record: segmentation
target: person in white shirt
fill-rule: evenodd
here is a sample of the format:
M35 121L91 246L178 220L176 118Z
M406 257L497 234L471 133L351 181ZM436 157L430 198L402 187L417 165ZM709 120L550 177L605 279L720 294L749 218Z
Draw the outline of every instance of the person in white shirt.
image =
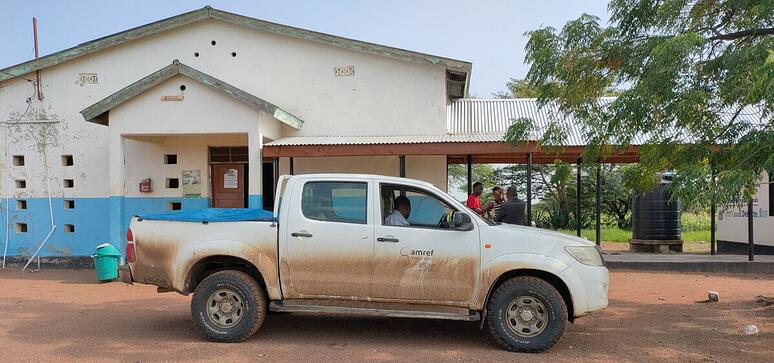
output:
M407 220L410 214L411 210L410 200L404 196L400 196L395 199L394 204L394 209L385 219L384 224L391 226L409 226L410 224Z

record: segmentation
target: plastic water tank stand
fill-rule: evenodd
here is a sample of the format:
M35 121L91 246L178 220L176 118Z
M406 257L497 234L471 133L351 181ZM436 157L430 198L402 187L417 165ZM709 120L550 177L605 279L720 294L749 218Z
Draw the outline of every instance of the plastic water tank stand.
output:
M683 250L683 240L653 240L631 239L629 242L629 252L646 253L659 253L663 254L674 253L681 253Z

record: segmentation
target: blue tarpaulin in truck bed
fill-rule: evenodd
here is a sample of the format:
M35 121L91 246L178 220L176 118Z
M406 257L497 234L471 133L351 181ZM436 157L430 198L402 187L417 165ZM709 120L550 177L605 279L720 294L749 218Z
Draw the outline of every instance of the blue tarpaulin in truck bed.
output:
M260 209L226 208L209 208L189 211L139 216L140 218L150 220L178 221L187 222L224 222L247 221L273 221L273 212Z

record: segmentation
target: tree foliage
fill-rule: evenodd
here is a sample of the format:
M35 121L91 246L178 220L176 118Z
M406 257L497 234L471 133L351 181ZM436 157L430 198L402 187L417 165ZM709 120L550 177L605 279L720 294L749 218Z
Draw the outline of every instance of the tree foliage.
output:
M582 172L580 202L576 190L576 170L574 166L557 160L551 164L534 164L532 172L532 199L537 203L533 209L535 222L540 227L555 229L575 229L577 217L581 219L582 228L589 228L593 226L594 220L596 165L582 165ZM630 166L606 164L602 167L601 182L601 210L611 226L627 229L631 227L631 199L634 191L623 183L625 172ZM511 186L516 187L519 199L526 200L527 178L527 164L517 164L493 167L492 165L478 164L473 167L474 181L482 181L486 188L482 201L489 201L491 186L498 185L506 189ZM449 165L450 187L464 191L467 181L465 165ZM581 202L581 216L576 215L576 205Z
M506 84L507 91L500 91L493 93L493 97L498 99L517 98L537 98L539 95L539 90L535 87L530 86L525 80L519 79L511 78Z
M588 144L582 160L595 161L633 144L642 144L639 150L641 162L627 169L623 181L640 190L648 189L658 181L658 172L673 171L677 174L670 185L673 196L681 199L684 204L706 206L714 199L721 204L742 202L751 196L762 171L774 168L774 0L612 0L609 4L610 24L604 27L596 17L584 14L559 29L544 27L530 32L525 56L530 68L525 80L529 86L538 90L538 101L543 105L553 103L564 114L579 120ZM567 137L567 127L556 121L543 132L541 143L545 146L562 146ZM530 119L515 120L505 139L516 144L527 140L533 126ZM619 96L607 105L598 101L609 89L621 89Z

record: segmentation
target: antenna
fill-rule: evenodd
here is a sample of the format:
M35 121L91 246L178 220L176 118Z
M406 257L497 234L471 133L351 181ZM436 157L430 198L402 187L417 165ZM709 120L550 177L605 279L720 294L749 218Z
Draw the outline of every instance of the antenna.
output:
M33 27L34 43L35 59L39 59L38 31L37 30L37 18L33 16ZM41 83L41 74L40 70L36 70L36 81L35 88L37 96L39 100L43 100L42 88Z

